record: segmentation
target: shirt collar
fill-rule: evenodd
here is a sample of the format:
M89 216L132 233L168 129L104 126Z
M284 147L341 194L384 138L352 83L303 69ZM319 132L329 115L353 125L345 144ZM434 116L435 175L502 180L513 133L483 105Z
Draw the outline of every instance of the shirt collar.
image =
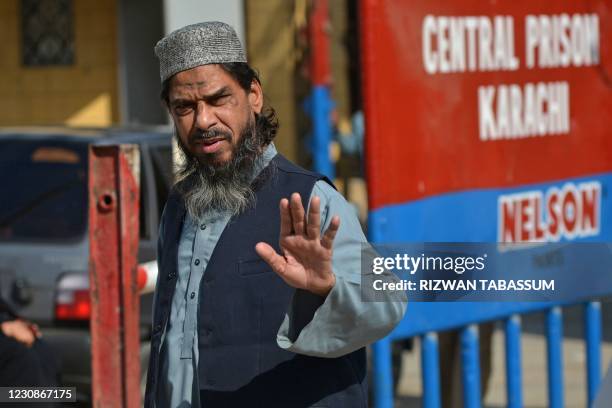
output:
M261 159L256 160L254 164L253 169L251 180L255 179L265 167L267 167L271 160L277 155L277 150L272 142L266 146L264 151L260 158Z

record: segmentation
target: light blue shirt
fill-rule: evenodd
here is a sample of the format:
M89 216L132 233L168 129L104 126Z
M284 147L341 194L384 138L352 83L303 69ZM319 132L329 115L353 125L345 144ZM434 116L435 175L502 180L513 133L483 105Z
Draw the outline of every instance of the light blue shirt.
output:
M336 357L352 352L386 335L403 316L406 305L404 297L395 302L361 302L361 264L360 253L362 244L367 242L353 208L334 188L324 181L316 182L310 198L317 196L321 198L321 232L326 231L333 215L339 215L341 223L334 242L332 264L337 282L323 303L313 304L310 297L302 302L296 294L277 335L278 347L297 353L322 357ZM159 407L199 407L197 314L200 282L213 251L230 217L226 214L211 211L206 213L198 225L188 214L184 222L178 249L178 275L169 318L164 331L160 354L160 372L158 392L155 404ZM254 179L278 152L272 143L265 150L262 161L254 170ZM294 321L310 322L296 332ZM160 228L160 239L163 239L163 224Z

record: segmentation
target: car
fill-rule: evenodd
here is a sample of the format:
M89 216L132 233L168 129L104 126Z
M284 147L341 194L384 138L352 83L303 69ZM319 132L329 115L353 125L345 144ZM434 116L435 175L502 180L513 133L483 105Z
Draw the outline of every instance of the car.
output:
M38 324L45 338L59 357L62 366L61 377L63 386L77 386L77 399L87 401L91 398L91 358L89 326L90 308L88 258L89 254L87 186L88 174L88 149L89 145L136 144L140 147L140 223L138 261L142 263L155 260L159 220L173 180L172 161L172 131L167 128L143 128L136 129L82 129L56 128L0 129L0 181L2 196L0 203L0 296L8 302L19 315ZM149 358L152 294L141 296L141 313L140 317L142 382L143 386Z

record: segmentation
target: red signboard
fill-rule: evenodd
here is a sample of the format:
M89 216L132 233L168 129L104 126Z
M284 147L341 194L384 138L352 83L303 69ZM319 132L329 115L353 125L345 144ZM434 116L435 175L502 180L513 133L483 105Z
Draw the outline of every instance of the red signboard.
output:
M445 193L494 188L508 188L612 172L612 47L612 11L610 1L491 1L469 0L458 2L440 1L362 0L362 43L367 140L366 145L370 205L373 210L392 204L400 204Z

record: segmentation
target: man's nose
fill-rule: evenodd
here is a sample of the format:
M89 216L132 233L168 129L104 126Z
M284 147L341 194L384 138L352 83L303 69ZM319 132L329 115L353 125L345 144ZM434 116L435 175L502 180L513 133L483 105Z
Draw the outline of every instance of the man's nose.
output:
M196 117L196 127L202 130L207 130L216 125L217 123L216 114L215 116L214 108L202 101L200 101L197 106Z

